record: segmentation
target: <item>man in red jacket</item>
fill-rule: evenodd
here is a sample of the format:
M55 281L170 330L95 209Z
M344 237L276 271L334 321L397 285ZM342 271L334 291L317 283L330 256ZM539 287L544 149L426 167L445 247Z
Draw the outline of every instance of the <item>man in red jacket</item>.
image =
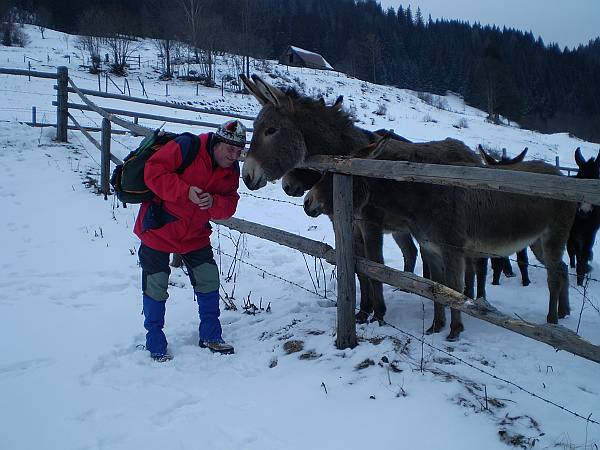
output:
M199 308L199 345L214 352L226 354L234 352L234 347L224 342L219 317L219 275L210 244L211 227L208 221L228 219L234 214L238 203L239 171L238 158L246 143L246 131L244 125L236 120L230 120L219 127L215 133L208 133L197 136L186 133L167 143L147 160L144 170L144 178L147 185L156 195L153 199L142 204L135 225L134 232L142 241L139 251L139 258L142 271L144 326L146 330L146 348L154 359L162 362L173 358L167 351L167 341L163 331L168 282L170 272L169 261L170 253L180 253L186 266ZM186 156L198 144L199 140L198 154L190 165L180 174L178 170Z

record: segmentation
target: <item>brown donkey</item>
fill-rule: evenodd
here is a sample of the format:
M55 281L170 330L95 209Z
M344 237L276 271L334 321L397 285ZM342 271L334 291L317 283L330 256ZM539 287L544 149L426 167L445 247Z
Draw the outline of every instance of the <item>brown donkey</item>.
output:
M354 215L371 222L375 216L383 217L384 222L404 221L408 225L430 267L432 279L459 292L463 292L463 276L466 261L488 255L508 255L530 244L536 256L547 267L550 296L547 322L554 323L569 313L567 268L562 258L576 206L572 203L499 192L361 177L354 177ZM305 211L311 215L329 211L332 204L332 174L327 174L309 192L305 198ZM358 156L397 161L415 161L413 149L396 143L389 143L370 154ZM430 143L419 151L419 162L438 164L452 140ZM451 331L447 339L456 340L463 329L459 310L452 310ZM445 324L444 307L435 303L434 321L428 332L438 332ZM558 174L552 165L532 160L522 170ZM374 305L375 312L385 310L385 305ZM451 160L447 163L460 164Z
M569 313L567 269L562 257L576 207L573 203L507 193L392 181L362 178L357 184L366 185L368 190L355 188L357 212L365 215L366 231L362 234L366 246L370 246L370 217L408 225L430 265L432 279L461 292L464 284L465 258L486 255L509 255L532 243L536 256L546 265L548 273L549 301L548 322L554 323ZM306 157L319 154L340 155L356 154L371 143L368 136L339 108L325 107L322 102L293 94L289 95L253 76L252 80L241 77L247 87L263 106L254 124L254 131L247 158L242 171L243 180L249 189L255 190L280 177L303 162ZM457 157L473 153L460 142L448 139L434 144L413 144L389 141L372 157L395 160L453 164ZM438 332L445 324L444 307L436 303L433 323L429 331ZM463 328L459 311L452 310L450 339L457 339ZM382 297L373 297L376 318L383 318L385 308ZM375 231L374 248L379 247L379 232ZM324 185L333 176L327 175L322 180ZM481 162L468 164L482 167Z

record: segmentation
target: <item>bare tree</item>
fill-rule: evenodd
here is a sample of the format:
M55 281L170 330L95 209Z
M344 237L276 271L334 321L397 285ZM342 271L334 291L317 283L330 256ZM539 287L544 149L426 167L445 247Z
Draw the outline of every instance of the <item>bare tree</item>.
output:
M369 33L366 37L365 46L368 52L372 70L372 82L375 83L377 82L376 74L376 70L377 64L381 54L381 50L383 49L383 45L378 37L374 33Z
M101 29L98 25L99 21L98 19L102 17L102 13L94 8L84 12L81 16L78 22L77 28L80 35L76 38L76 42L75 46L83 52L88 54L90 59L90 73L94 74L100 72L101 58L100 54L102 47Z
M127 60L140 46L130 32L132 28L131 22L133 18L128 16L124 11L115 11L107 15L107 19L104 23L106 34L102 41L103 45L107 48L112 55L112 62L110 68L111 73L122 76L126 75L127 65Z
M200 0L179 0L179 3L182 9L185 20L185 31L184 35L187 42L191 45L194 50L196 58L198 58L199 38L199 24L202 18L202 5Z
M34 23L37 27L40 32L43 40L45 39L44 34L47 27L51 22L51 13L47 9L42 6L38 8L34 15Z
M180 24L186 21L181 17L186 15L177 7L173 8L171 0L146 0L144 11L144 19L147 25L146 28L149 32L150 36L153 40L154 45L165 62L165 68L160 79L171 79L173 75L172 70L172 61L173 53L178 50L178 41L182 34ZM168 14L163 13L169 10Z

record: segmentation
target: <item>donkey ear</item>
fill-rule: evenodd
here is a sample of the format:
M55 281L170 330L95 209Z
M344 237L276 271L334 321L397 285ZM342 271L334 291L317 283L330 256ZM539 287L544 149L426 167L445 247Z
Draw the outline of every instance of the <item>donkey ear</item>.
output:
M256 75L252 75L252 79L253 79L256 85L258 90L267 100L270 103L277 107L285 106L289 106L290 102L285 99L289 98L285 93L276 87L269 84L264 81Z
M359 150L351 156L354 158L365 159L379 159L387 145L386 145L390 140L390 136L383 136L377 141Z
M487 165L497 165L497 161L485 152L484 148L479 143L478 148L478 149L482 157Z
M580 167L586 163L584 162L586 162L581 153L580 147L577 147L576 151L575 149L575 160L578 166Z
M597 164L600 168L600 149L599 151L595 161L596 162L596 166Z
M512 158L511 163L519 163L523 161L527 153L528 149L528 147L525 147L523 151L517 156L514 158Z
M343 100L343 96L341 94L336 100L332 106L332 108L336 110L340 110L342 107Z
M255 96L255 97L259 102L263 106L269 102L258 89L258 88L254 82L243 74L240 74L240 78L250 93Z

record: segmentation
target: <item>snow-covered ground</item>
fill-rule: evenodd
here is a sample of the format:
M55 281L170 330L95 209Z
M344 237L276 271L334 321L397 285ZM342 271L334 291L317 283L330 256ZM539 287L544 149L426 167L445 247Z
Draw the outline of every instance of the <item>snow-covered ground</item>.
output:
M99 152L78 132L69 132L69 144L54 143L54 129L31 128L16 121L29 121L31 106L37 106L38 121L55 122L53 81L0 74L0 199L3 211L0 217L0 306L2 349L0 356L0 449L122 449L141 448L274 449L455 448L468 449L522 447L594 449L600 444L600 427L521 390L515 385L592 420L600 421L599 365L468 317L460 343L445 343L444 334L422 337L423 324L431 321L432 304L415 296L385 288L390 326L359 325L359 347L341 351L334 348L335 321L333 268L278 245L215 226L212 246L221 249L222 294L233 298L239 309L221 312L225 338L236 346L235 356L217 356L197 347L197 314L189 281L181 269L173 269L166 330L174 360L165 364L153 363L139 345L144 343L137 249L139 242L132 232L137 207L122 208L111 196L107 202L88 185L99 177ZM515 155L527 145L530 155L574 167L573 152L579 145L587 158L597 154L598 146L562 134L544 135L514 127L486 124L484 112L466 106L457 96L444 96L449 112L424 104L414 92L366 83L341 74L281 67L271 62L272 81L294 85L308 95L324 95L329 103L341 94L366 129L388 128L417 142L454 136L474 147L480 143ZM277 182L251 194L241 185L242 196L236 216L333 244L332 227L326 218L312 219L303 214L300 199L287 198ZM70 75L80 87L97 89L97 78L80 69L73 38L48 30L43 41L35 27L25 28L33 42L24 49L0 47L0 67L26 68L29 60L36 71L54 71L57 65L69 65ZM156 73L144 66L129 75L133 95L141 96L140 76L151 98L185 102L254 115L260 109L252 97L203 87L197 97L195 84L169 81L169 98ZM501 310L541 324L548 308L545 271L531 266L532 286L521 288L519 278L503 279L501 286L487 286L489 301ZM572 315L560 323L600 345L600 284L589 282L586 303L571 276ZM99 105L218 122L218 117L99 99ZM384 248L387 265L402 268L402 256L388 235ZM139 138L114 136L113 151L121 157L137 144ZM97 114L72 112L84 125L100 124ZM141 60L157 60L152 45L145 42L140 50ZM242 307L247 299L264 309L248 315ZM593 261L593 278L600 278L600 265ZM169 130L182 131L191 127L167 126ZM385 115L374 114L383 104ZM463 120L469 128L454 127ZM229 73L223 63L219 73Z

